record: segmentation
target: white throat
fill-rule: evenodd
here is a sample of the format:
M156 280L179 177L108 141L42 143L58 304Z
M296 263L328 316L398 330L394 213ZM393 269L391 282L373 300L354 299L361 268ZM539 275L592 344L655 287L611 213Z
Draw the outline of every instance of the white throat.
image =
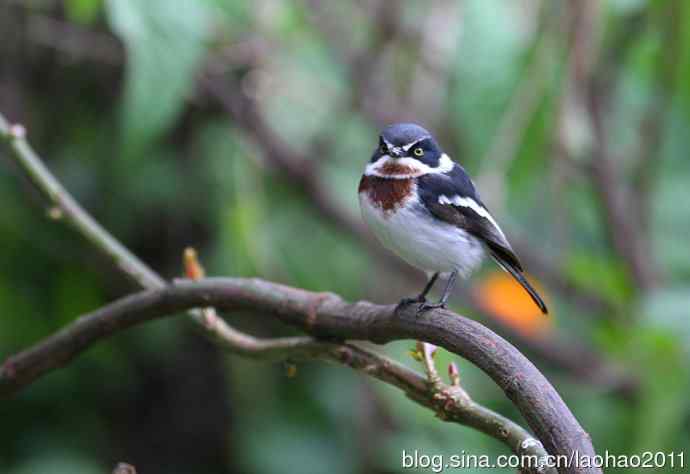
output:
M388 155L382 155L377 161L367 164L364 175L368 176L372 176L395 179L406 179L418 177L428 174L438 174L450 172L455 164L445 152L439 159L439 163L437 167L431 167L415 159L407 157L399 158L393 158ZM402 171L390 171L391 167L393 169L397 168ZM389 170L384 169L389 167Z

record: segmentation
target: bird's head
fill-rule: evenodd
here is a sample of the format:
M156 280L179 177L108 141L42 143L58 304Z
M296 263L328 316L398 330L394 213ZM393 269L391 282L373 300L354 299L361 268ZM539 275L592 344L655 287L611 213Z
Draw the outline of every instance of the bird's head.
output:
M398 123L385 127L379 136L379 143L371 158L371 162L367 168L367 174L377 175L387 177L406 177L419 176L432 172L445 171L448 166L452 166L452 162L443 152L434 138L427 130L420 126L412 123Z

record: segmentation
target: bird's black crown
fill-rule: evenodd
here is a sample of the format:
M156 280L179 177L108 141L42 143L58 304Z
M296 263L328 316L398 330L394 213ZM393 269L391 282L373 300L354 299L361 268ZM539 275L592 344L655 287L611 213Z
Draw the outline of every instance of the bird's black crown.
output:
M422 139L425 138L432 138L431 133L419 125L412 123L398 123L387 126L381 133L381 137L391 144L397 146L401 147Z

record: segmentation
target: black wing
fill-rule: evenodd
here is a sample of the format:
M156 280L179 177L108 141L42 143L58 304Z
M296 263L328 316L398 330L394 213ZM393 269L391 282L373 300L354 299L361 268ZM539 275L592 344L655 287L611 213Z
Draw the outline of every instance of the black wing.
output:
M482 202L471 180L462 167L456 164L451 172L444 174L429 174L418 178L418 191L422 202L433 215L464 230L484 243L489 253L498 264L515 278L529 294L545 315L548 311L542 299L526 279L523 274L523 268L519 260L502 231Z

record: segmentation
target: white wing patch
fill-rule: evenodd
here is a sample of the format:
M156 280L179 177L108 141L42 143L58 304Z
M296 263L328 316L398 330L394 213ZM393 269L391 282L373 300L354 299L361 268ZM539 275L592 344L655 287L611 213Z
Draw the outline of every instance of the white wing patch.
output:
M464 197L456 195L450 198L445 195L440 195L438 199L439 204L446 205L452 205L460 207L464 207L472 209L477 214L488 220L497 230L503 239L507 239L499 226L487 209L482 206L473 199L469 197Z

